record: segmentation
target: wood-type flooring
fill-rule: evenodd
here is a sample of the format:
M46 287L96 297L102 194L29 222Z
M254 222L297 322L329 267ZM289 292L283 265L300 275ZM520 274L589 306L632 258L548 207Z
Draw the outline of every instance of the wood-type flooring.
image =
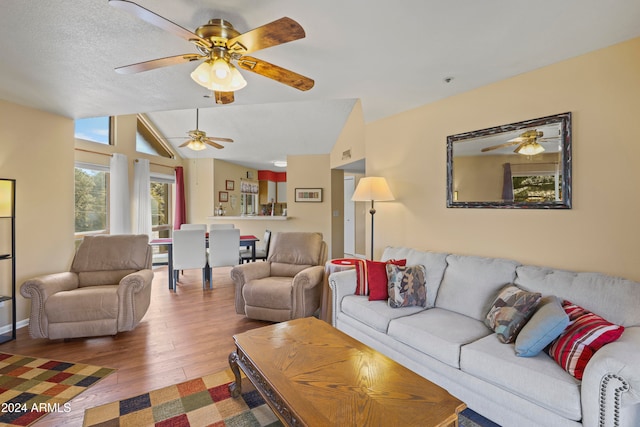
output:
M237 315L234 308L234 290L229 274L229 268L214 268L214 290L202 289L201 270L186 270L181 277L176 294L168 290L166 266L154 268L155 275L153 282L150 309L136 329L113 336L64 340L33 339L29 337L27 326L18 330L16 340L0 345L0 351L17 354L116 368L117 371L82 393L71 401L69 412L50 413L32 427L59 426L81 426L85 409L125 398L219 371L228 367L228 356L235 348L232 335L270 323L247 319L244 315Z

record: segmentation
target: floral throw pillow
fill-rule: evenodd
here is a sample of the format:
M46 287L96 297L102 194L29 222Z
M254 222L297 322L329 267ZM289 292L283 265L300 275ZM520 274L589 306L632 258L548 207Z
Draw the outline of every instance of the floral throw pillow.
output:
M502 289L494 302L485 319L485 324L495 332L499 340L503 343L512 343L516 338L520 329L524 326L535 310L541 298L541 293L528 292L521 289L514 285L510 284Z
M388 303L390 307L395 308L413 306L426 306L426 271L424 265L406 266L400 266L392 264L386 264L386 270L388 281Z

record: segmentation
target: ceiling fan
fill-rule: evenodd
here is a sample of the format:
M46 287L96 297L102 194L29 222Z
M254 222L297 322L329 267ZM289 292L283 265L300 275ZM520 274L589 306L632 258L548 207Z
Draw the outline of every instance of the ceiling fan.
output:
M199 130L199 110L196 108L196 129L187 132L188 137L176 137L179 138L188 138L189 140L179 145L179 148L187 147L195 151L200 151L206 149L207 145L220 149L225 147L215 141L229 143L234 142L233 139L217 137L208 137L206 132Z
M481 152L485 152L516 145L518 146L514 150L515 153L526 155L534 155L539 154L545 151L545 148L538 141L546 141L558 139L558 137L543 138L544 132L533 129L535 130L528 130L520 134L518 137L511 139L505 143L492 146L481 149Z
M123 0L109 0L109 4L125 11L147 22L193 43L199 53L190 53L147 61L116 68L115 71L122 74L130 74L188 62L204 60L191 74L192 80L213 92L213 96L217 104L226 104L234 102L234 92L246 86L246 82L233 63L244 69L274 80L294 88L304 91L311 89L314 85L314 80L265 61L246 55L255 51L304 38L306 31L295 21L287 16L244 33L238 32L231 23L223 19L212 19L192 32L131 1Z

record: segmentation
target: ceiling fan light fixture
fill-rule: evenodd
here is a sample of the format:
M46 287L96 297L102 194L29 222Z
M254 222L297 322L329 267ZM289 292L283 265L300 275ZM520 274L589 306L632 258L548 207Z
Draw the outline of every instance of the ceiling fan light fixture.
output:
M273 162L273 163L275 167L283 167L281 168L287 167L287 161L277 160Z
M222 58L214 59L211 69L210 80L212 84L214 83L218 85L226 87L226 86L230 85L232 78L231 72L231 68L230 64L226 60Z
M536 142L531 142L520 145L514 151L515 153L523 155L536 155L541 153L545 151L543 146Z
M230 64L231 74L231 78L232 76L230 87L231 85L231 91L235 91L239 90L243 88L248 84L236 67Z
M199 140L191 140L187 146L189 148L192 150L197 151L201 151L206 149L206 144Z
M207 60L198 66L190 75L193 80L200 85L209 88L210 84L210 77L212 73L212 66L211 61Z

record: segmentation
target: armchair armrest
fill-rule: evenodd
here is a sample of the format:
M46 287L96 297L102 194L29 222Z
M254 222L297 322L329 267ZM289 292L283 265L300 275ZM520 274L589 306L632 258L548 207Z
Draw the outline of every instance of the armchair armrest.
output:
M236 313L241 314L245 314L245 302L242 293L242 289L245 283L247 283L253 280L264 278L269 276L271 270L269 262L253 262L251 263L243 264L233 267L230 273L231 278L234 282L235 304Z
M337 316L340 310L340 306L342 299L346 296L355 294L357 276L355 268L334 273L329 276L329 285L332 291L332 324L335 328L336 324Z
M320 302L322 297L322 285L324 277L324 266L311 266L297 273L294 277L292 283L293 306L292 307L292 318L307 317L313 315L320 306Z
M24 282L20 288L20 292L23 297L30 299L32 307L30 312L29 327L30 336L34 338L48 338L48 320L44 308L46 300L51 296L58 292L71 290L77 288L79 283L78 274L71 272L55 273L30 279Z
M626 328L622 336L616 341L606 345L596 352L585 368L582 385L583 426L588 427L601 425L622 426L635 426L640 425L640 365L637 358L640 353L640 326Z
M141 320L150 305L151 290L151 286L154 274L152 270L148 269L144 269L129 274L122 278L119 284L117 292L119 300L118 323L118 331L128 331L134 329Z

